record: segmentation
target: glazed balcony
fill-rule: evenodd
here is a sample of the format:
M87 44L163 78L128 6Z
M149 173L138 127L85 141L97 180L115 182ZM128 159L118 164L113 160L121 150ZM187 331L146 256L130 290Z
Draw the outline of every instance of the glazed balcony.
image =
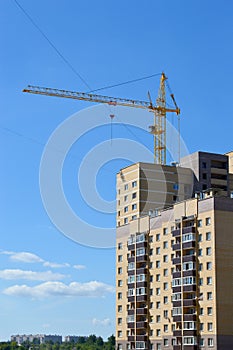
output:
M134 302L135 300L135 296L128 296L128 302Z
M128 315L134 315L135 313L135 309L128 309L127 312Z
M129 251L135 250L135 244L133 243L129 244L128 243L128 247L127 245Z
M148 245L146 241L142 242L140 242L136 243L136 248L147 248Z
M141 282L137 282L136 285L137 288L143 287L147 287L147 281L139 281Z
M128 257L128 263L136 262L135 261L135 256L132 256Z
M142 274L147 274L148 271L146 267L139 267L136 269L136 273L137 275Z
M180 229L177 229L172 231L172 235L173 237L180 236L181 232Z
M128 275L128 276L135 275L135 269L132 269L127 271Z
M139 262L147 262L148 260L148 256L146 255L142 255L140 256L136 256L136 260L137 264Z
M147 301L147 295L140 295L136 297L136 301L139 302Z

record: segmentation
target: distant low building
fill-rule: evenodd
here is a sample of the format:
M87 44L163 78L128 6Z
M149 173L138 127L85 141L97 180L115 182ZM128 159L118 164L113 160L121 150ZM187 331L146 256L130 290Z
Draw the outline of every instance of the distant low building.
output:
M51 341L54 343L62 343L62 336L58 335L52 335L38 334L34 335L30 334L31 335L27 335L23 334L25 335L12 335L11 337L11 341L13 341L17 342L18 345L20 345L25 342L29 342L32 343L36 341L40 344L42 344Z

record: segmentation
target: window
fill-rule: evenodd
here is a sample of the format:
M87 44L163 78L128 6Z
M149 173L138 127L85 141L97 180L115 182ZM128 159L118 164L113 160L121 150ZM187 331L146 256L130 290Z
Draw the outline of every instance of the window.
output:
M136 220L137 219L137 215L133 215L132 218L132 220Z
M164 255L163 258L163 262L168 262L168 255Z
M150 336L153 336L153 330L150 330Z
M205 181L207 178L207 173L203 173L202 176L202 177Z
M128 224L128 218L124 218L124 224Z
M122 262L123 260L123 256L122 255L118 255L118 262Z
M124 201L127 202L128 200L128 195L125 195L124 197Z
M207 232L206 235L206 240L209 241L211 240L211 232Z
M211 223L211 218L209 217L207 218L206 219L206 226L209 226Z
M118 280L118 287L121 287L123 285L123 281L122 280Z
M153 294L153 289L150 289L150 296L154 295Z
M152 309L153 307L153 302L151 302L149 308Z
M118 211L118 216L120 216L120 211Z
M137 181L133 181L132 184L133 189L134 188L137 187Z
M160 336L161 335L161 331L162 330L158 329L156 331L156 336Z
M127 213L128 211L128 206L124 207L124 213Z
M168 283L166 282L162 285L164 286L164 290L168 290Z
M161 303L160 302L156 302L156 309L159 309L161 307Z
M156 288L156 295L160 295L161 291L161 289L160 288Z
M199 324L200 330L201 331L205 330L204 329L204 323L201 323Z
M133 204L132 206L132 210L136 210L137 208L137 204Z
M118 350L123 350L122 344L118 344Z
M137 196L137 192L133 192L135 193L132 193L132 199L135 199Z
M184 337L184 345L195 345L196 343L196 338L194 337L190 337L186 336L188 337Z
M160 241L160 234L156 234L156 241Z
M198 242L201 242L202 240L202 234L199 234L198 237Z
M123 245L120 241L120 243L118 243L118 250L119 250L123 249Z
M122 337L122 331L118 331L118 337Z
M202 249L199 249L198 251L198 255L201 256L202 256L203 252Z
M128 190L128 184L125 184L124 186L124 190Z
M150 278L150 282L153 282L153 275L151 275ZM145 276L145 275L144 274L144 276Z
M165 338L164 341L164 346L168 346L169 344L169 342L167 338Z
M203 264L201 263L200 262L198 270L201 271L203 270Z
M158 315L156 317L156 321L158 324L161 320L161 317L162 316Z
M159 282L160 280L160 274L157 274L156 277L156 281Z
M161 343L157 343L156 350L161 350Z
M122 293L120 291L118 294L118 300L122 299Z
M192 330L196 329L196 323L192 321L193 322L189 321L191 322L186 321L188 322L184 322L184 329L187 330Z
M121 325L122 323L122 318L118 318L118 325Z
M213 323L209 322L211 323L207 323L207 327L208 331L213 331Z
M123 271L121 266L120 268L119 266L118 270L118 274L122 274Z
M164 304L168 304L168 296L164 296Z
M208 338L208 343L207 341L208 347L213 347L214 345L214 343L213 338Z
M207 285L212 285L212 277L207 277Z
M160 247L157 247L156 250L156 254L159 255L160 253Z
M199 343L202 348L204 345L204 338L201 338Z
M118 305L118 312L122 312L122 305Z
M199 278L199 286L202 286L203 284L203 278Z
M184 277L183 280L183 285L191 285L196 284L196 278L194 277Z
M163 248L166 249L168 248L168 242L166 241L164 242L163 243Z
M208 307L207 309L207 313L208 315L212 315L212 307Z
M211 247L207 247L206 250L206 255L211 255Z
M168 332L168 325L166 323L164 326L164 332Z
M202 227L202 220L200 218L197 222L197 226L200 227Z
M167 235L168 233L168 228L164 228L163 231L163 235Z
M164 310L164 318L167 319L168 317L168 310Z
M211 262L207 262L206 266L207 270L212 270L212 263Z
M212 300L213 298L213 293L211 292L207 292L207 300Z
M135 266L134 262L130 262L128 265L128 271L131 270L132 270L136 267Z
M207 163L206 162L202 162L202 168L205 169L207 168Z
M160 261L158 259L156 262L156 268L160 268Z
M168 269L164 269L164 276L167 277L168 275Z
M202 308L200 308L200 313L199 311L200 315L204 315L204 309Z

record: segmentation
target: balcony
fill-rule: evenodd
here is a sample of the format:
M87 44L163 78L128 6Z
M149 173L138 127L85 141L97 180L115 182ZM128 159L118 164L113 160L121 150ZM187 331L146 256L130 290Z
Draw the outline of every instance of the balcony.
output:
M188 271L183 271L183 277L196 276L196 270L186 270Z
M184 336L197 336L197 330L184 330L183 333Z
M178 278L182 277L181 276L181 271L175 271L174 273L173 271L172 277L173 279Z
M194 241L190 241L188 242L183 242L182 247L183 251L185 249L195 248L196 244L196 242Z
M129 336L128 337L128 341L130 342L134 342L135 340L135 336L131 336L133 335Z
M191 233L195 233L196 232L196 228L193 226L187 226L189 227L184 227L182 231L183 234Z
M182 316L180 315L174 315L173 317L173 321L176 322L181 322L182 318Z
M135 262L135 256L131 256L129 257L128 258L128 263Z
M181 244L179 243L175 243L175 245L174 243L172 247L173 251L177 251L181 250Z
M183 321L196 321L197 317L196 314L184 314L183 317Z
M187 255L183 256L183 262L195 262L196 258L195 255Z
M134 302L135 300L135 296L128 296L128 302Z
M177 265L181 264L181 257L176 257L172 259L172 263L175 265Z
M175 300L177 301L172 301L173 307L181 307L181 300Z
M186 307L195 307L196 305L196 300L194 299L184 299L183 302L183 306Z
M140 295L136 297L136 301L138 302L147 301L147 295Z
M136 269L136 274L147 274L147 268L145 267L140 267Z
M128 309L127 312L128 315L134 315L135 313L135 309Z
M147 248L147 243L145 240L144 242L140 242L136 243L136 248Z
M176 337L181 337L182 335L182 330L174 330L173 332L173 336Z
M148 258L148 256L146 255L140 255L142 256L137 256L136 258L136 262L147 262Z
M173 237L180 236L181 232L180 229L177 229L172 231L172 235Z
M172 287L172 292L175 293L180 293L181 291L181 286L174 286L176 287Z
M183 292L195 292L196 290L196 285L194 284L190 285L184 285L183 288Z
M127 274L128 272L128 276L135 275L135 270L133 268L132 270L128 270Z
M198 346L196 345L184 345L183 348L183 350L198 350Z
M128 244L128 250L130 251L135 250L135 245L133 242L132 244Z
M135 323L133 322L129 322L128 324L127 322L127 326L130 330L131 329L135 328Z
M147 308L137 308L136 310L136 314L139 315L147 315Z
M173 345L173 350L182 350L182 345L181 344L179 345Z
M145 281L140 281L142 282L137 282L136 285L137 288L143 287L147 287L147 282Z
M147 341L148 339L147 335L136 335L136 341Z
M133 282L134 283L130 283L126 284L128 285L128 289L131 289L135 287L135 283Z
M141 322L137 322L136 325L136 329L137 329L144 328L142 329L147 328L147 322L145 321L139 321Z

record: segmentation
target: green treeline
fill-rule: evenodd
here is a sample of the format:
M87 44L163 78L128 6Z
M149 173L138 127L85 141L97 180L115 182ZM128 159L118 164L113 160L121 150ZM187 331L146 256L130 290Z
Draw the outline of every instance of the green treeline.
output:
M115 338L112 334L105 342L102 338L95 335L91 335L87 337L79 337L78 341L74 343L75 342L62 342L61 344L50 341L43 344L38 344L36 340L32 343L28 342L21 343L23 344L19 346L16 342L0 342L0 350L115 350Z

